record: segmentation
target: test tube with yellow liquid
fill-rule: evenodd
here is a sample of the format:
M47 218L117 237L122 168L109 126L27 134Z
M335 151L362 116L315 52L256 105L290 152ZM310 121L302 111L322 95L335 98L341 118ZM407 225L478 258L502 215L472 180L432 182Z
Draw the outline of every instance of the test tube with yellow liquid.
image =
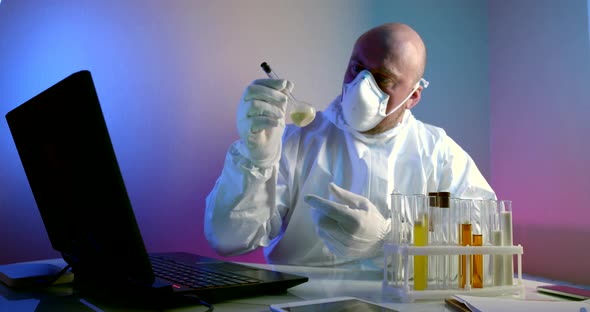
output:
M315 118L316 112L315 108L308 103L301 101L295 99L295 98L289 90L286 90L285 93L288 97L288 101L287 114L295 125L300 127L304 127L311 123ZM263 62L260 66L270 79L280 79L267 63Z
M461 205L460 220L459 224L460 228L460 244L463 246L472 246L472 230L471 217L472 201L468 199L463 199L465 200L461 200ZM468 271L467 266L472 267L471 256L465 255L461 255L459 263L460 267L459 274L459 287L464 289L467 282L467 273L472 271Z
M483 280L484 274L483 276L484 271L483 266L483 254L474 254L472 257L471 275L472 287L475 288L483 288ZM483 236L480 232L479 234L472 234L472 246L483 246ZM473 231L477 233L477 230Z
M421 195L410 196L410 208L412 209L413 225L413 234L414 246L428 246L429 228L429 220L428 197ZM425 290L428 285L428 256L414 256L414 290Z

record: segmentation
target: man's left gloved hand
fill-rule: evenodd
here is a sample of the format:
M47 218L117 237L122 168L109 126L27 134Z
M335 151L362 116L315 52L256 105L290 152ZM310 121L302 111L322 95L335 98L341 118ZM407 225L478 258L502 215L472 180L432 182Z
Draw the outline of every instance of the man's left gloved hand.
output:
M304 197L305 202L312 207L312 215L318 234L331 251L340 256L351 258L367 258L375 255L382 247L382 243L391 228L391 219L382 215L380 211L366 198L341 188L330 182L329 188L337 202L332 201L310 194Z

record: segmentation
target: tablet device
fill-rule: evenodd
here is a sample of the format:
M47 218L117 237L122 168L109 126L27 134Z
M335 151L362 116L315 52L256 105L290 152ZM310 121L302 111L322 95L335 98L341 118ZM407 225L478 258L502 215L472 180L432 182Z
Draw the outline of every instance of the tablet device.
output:
M537 291L540 292L555 295L566 297L573 299L582 300L590 299L590 290L586 289L569 286L561 285L543 285L541 286L537 286Z
M365 312L372 312L376 311L383 312L398 312L398 311L375 304L367 301L352 297L336 297L332 298L309 300L279 304L274 304L270 306L271 311L276 312L326 312L330 311Z

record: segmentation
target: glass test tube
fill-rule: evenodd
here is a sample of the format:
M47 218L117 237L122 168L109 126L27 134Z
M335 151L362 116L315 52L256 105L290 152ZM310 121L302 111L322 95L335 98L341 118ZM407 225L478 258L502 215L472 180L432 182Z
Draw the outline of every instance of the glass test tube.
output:
M483 260L483 254L475 254L471 256L471 263L470 267L471 271L471 284L473 288L483 288L484 279ZM483 244L482 225L480 220L480 226L472 226L472 235L471 246L482 246ZM480 205L480 213L486 209L481 206L484 202L482 201L475 202ZM472 220L472 224L476 224L475 220Z
M490 215L490 226L492 238L491 241L492 245L497 246L502 246L502 233L500 225L500 207L498 201L491 201ZM493 255L491 268L492 272L492 278L494 286L499 286L503 285L504 267L504 260L502 255Z
M450 245L450 235L449 231L450 227L450 192L438 192L439 222L438 221L439 226L435 228L436 235L438 238L438 243L443 246L447 246ZM449 286L449 275L448 268L450 255L443 255L438 257L438 279L437 283L440 288L447 289Z
M428 204L426 201L427 197L423 195L413 195L408 198L410 203L410 208L412 211L413 225L413 232L414 246L428 246ZM428 285L428 256L414 256L414 290L425 290Z
M390 240L393 245L401 245L404 230L404 226L402 222L402 211L404 211L405 199L404 195L397 193L393 193L391 196L391 213L392 223ZM403 266L402 259L400 254L393 254L391 260L391 275L389 278L394 286L400 286L403 280Z
M428 193L429 225L428 231L429 239L429 245L439 245L438 236L438 229L440 226L439 222L440 220L439 215L438 192L430 192ZM429 286L434 287L434 288L438 287L438 260L439 256L432 255L428 257L428 274Z
M460 216L462 200L458 198L451 198L450 203L449 226L448 230L449 236L449 246L460 246ZM460 269L459 263L460 257L454 256L449 255L449 261L447 265L447 282L448 288L458 288L458 273Z
M296 100L295 98L289 90L284 91L288 98L288 115L293 123L299 127L305 127L314 120L316 112L315 108L309 104L305 102ZM264 62L260 65L269 78L276 79L280 79L276 74L266 62Z
M402 200L400 220L401 218L401 245L413 245L413 217L411 208L410 204L411 196L403 195ZM405 280L405 274L408 274L408 280L413 279L413 271L414 261L413 257L407 257L407 270L401 270L402 275L400 279ZM402 262L402 269L405 264L406 263Z
M472 246L472 227L471 218L472 206L473 202L469 199L462 199L461 202L461 208L460 231L460 241L462 246ZM459 288L465 288L467 281L467 275L468 273L467 266L472 267L471 261L471 257L466 255L460 255Z
M502 246L512 246L513 244L512 214L512 202L508 200L499 200L500 212L500 223L502 234ZM513 267L513 255L504 255L504 272L503 285L513 285L514 268Z
M483 246L492 246L492 214L495 200L484 199L486 200L481 200L481 218L483 241ZM483 254L483 286L488 287L493 286L492 257L494 257L489 254Z

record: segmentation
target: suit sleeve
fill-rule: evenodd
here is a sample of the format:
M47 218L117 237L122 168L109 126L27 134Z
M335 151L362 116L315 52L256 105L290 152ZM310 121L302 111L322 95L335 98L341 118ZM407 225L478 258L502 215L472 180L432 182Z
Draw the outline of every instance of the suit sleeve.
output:
M255 166L239 152L241 141L237 141L230 146L226 156L223 169L212 190L206 198L206 203L204 228L205 236L209 243L220 255L227 256L238 255L252 251L259 247L268 246L271 240L278 235L281 225L281 216L279 212L277 201L281 197L277 190L284 188L277 185L278 178L279 164L269 168L260 168Z

